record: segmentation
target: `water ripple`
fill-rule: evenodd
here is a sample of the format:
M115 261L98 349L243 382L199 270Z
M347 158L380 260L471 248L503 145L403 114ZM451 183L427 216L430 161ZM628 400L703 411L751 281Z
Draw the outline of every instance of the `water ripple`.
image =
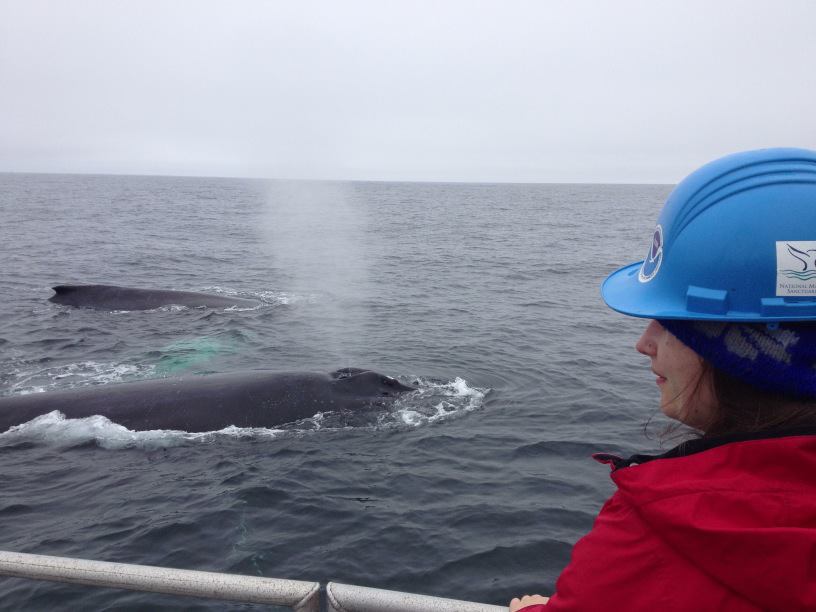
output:
M328 371L347 366L371 368L424 388L393 411L362 419L324 415L284 430L230 431L194 436L180 432L130 432L100 417L67 423L54 414L26 431L0 434L5 481L0 536L6 549L310 580L332 580L503 604L518 592L547 591L611 488L607 469L587 457L594 450L651 451L656 443L642 437L642 424L656 411L656 391L648 383L648 365L632 348L642 324L605 310L597 290L605 273L642 255L667 186L505 185L377 183L274 183L225 179L0 174L0 211L4 232L0 248L6 291L0 307L0 394L44 391L91 384L112 384L146 376L254 369ZM245 310L174 309L112 313L61 307L48 302L52 286L67 281L206 291L259 299L261 306ZM225 609L221 603L7 580L0 587L3 606L12 609ZM599 253L590 263L582 253Z

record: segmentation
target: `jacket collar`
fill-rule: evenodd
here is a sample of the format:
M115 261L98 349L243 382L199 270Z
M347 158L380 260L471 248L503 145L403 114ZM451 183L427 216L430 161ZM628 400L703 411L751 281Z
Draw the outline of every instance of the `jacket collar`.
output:
M668 459L688 456L730 443L754 440L800 436L816 435L816 426L766 430L764 431L732 434L709 438L698 438L685 441L665 453L657 455L641 454L635 454L626 459L618 456L606 453L596 453L592 455L595 460L613 466L613 471L617 469L645 463L659 459Z

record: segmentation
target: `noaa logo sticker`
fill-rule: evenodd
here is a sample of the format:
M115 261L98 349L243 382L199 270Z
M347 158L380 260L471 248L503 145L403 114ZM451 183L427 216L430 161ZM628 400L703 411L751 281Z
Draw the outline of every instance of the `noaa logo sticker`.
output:
M776 296L816 296L816 241L776 241L776 247L777 277Z
M662 226L658 224L655 229L649 251L647 257L644 261L639 271L638 276L639 281L643 283L647 282L653 279L659 271L663 256L663 233Z

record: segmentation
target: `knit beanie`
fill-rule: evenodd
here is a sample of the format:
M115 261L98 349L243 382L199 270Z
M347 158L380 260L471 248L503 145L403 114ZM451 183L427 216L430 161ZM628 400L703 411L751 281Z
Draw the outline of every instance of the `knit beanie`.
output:
M659 320L660 324L686 345L714 366L735 378L763 390L801 398L816 398L816 325L798 322L762 323L732 323L717 321L679 320Z

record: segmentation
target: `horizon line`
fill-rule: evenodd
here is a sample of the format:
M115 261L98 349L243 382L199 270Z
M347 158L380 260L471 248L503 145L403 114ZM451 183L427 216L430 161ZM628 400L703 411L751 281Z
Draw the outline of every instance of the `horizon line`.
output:
M469 180L393 179L328 178L296 178L257 176L244 176L176 174L162 174L106 172L68 172L0 170L0 175L90 176L111 177L175 178L189 178L227 180L241 180L281 182L312 182L385 183L440 184L515 185L544 185L548 184L569 185L640 185L671 186L677 183L657 181L634 182L630 181L599 181L595 180L585 181L559 180Z

